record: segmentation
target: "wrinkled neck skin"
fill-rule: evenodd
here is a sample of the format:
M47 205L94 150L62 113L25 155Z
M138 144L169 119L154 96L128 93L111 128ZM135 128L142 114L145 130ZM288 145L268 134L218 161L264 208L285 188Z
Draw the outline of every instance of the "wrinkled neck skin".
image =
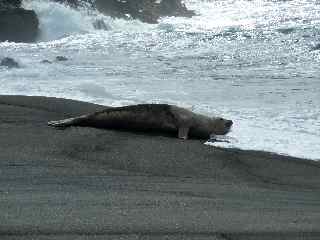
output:
M191 137L206 139L210 139L211 134L212 135L222 135L228 133L229 129L224 128L224 126L219 126L217 122L215 121L219 118L213 118L200 114L195 113L183 108L178 107L174 106L171 106L171 110L175 117L177 121L177 125L178 129L181 126L190 128L189 131L189 137L193 138Z
M214 130L213 126L213 122L211 118L201 114L197 114L193 112L186 109L174 106L171 106L171 109L176 118L178 122L178 126L181 126L190 127L189 134L190 137L194 137L198 138L209 139Z
M190 136L196 137L198 138L209 139L211 134L215 133L214 132L213 123L211 118L201 114L197 114L193 113L193 123L190 128Z

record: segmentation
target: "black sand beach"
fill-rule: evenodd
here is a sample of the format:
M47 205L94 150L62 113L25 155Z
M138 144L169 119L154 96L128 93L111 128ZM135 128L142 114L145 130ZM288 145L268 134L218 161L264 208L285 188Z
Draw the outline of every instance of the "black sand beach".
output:
M262 152L219 149L205 145L199 140L182 141L171 137L119 131L74 127L64 130L59 130L48 127L46 122L102 109L102 106L69 100L52 98L16 96L0 96L0 239L216 239L220 240L283 239L320 239L320 163Z

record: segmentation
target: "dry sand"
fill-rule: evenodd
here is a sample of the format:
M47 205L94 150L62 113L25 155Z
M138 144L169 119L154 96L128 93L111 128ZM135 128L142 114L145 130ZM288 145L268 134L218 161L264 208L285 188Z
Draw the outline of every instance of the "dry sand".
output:
M320 164L317 162L255 151L227 150L204 145L202 141L194 140L182 141L176 138L164 136L80 127L74 127L63 130L58 130L47 126L47 121L92 112L103 107L87 103L55 98L15 96L0 96L0 239L195 239L240 240L263 239L320 239Z

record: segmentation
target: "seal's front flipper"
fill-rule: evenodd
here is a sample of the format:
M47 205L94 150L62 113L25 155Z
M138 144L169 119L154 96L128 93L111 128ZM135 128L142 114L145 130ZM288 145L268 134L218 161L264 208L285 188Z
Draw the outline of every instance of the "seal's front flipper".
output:
M212 143L219 142L232 143L236 143L238 142L237 139L234 138L229 136L223 135L219 135L211 134L209 139L208 142Z
M179 127L178 132L178 136L180 139L184 139L184 140L188 139L189 127Z

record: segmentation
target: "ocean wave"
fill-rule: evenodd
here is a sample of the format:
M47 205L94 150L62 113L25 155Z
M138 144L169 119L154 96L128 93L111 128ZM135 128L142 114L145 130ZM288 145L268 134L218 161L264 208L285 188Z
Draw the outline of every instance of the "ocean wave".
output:
M73 8L67 5L47 0L31 0L29 1L24 1L24 7L28 9L32 9L38 14L40 25L40 32L39 41L48 41L55 40L67 37L71 35L91 33L97 31L108 31L112 30L129 31L142 31L146 28L148 24L145 24L137 20L133 20L129 21L121 19L114 19L108 16L104 15L93 9L85 5L76 9Z
M33 9L37 14L39 18L41 33L38 40L43 41L53 40L57 39L62 38L71 34L79 33L83 33L88 31L92 31L94 28L90 19L88 22L87 16L83 14L83 12L73 9L65 5L54 2L42 0L35 0L31 1L24 1L24 7L28 9ZM62 18L65 21L61 21Z

